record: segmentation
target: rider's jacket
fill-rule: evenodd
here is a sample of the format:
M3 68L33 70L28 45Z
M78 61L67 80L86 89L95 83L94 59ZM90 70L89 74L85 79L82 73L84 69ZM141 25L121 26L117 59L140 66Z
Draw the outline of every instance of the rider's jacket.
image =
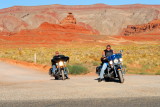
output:
M106 58L107 57L113 55L113 50L112 49L110 50L106 50L108 49L104 50Z

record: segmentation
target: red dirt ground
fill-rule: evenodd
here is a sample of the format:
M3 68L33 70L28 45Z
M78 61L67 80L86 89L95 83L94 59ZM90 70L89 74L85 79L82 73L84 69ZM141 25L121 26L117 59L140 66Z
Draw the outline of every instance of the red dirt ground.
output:
M49 70L50 66L38 64L26 62L24 61L19 61L11 59L4 58L0 58L0 62L1 61L9 63L18 65L31 68L33 69L37 69L41 71L45 72Z
M0 61L6 62L12 64L21 66L33 69L39 70L41 72L46 72L47 73L50 68L50 66L38 64L26 62L24 61L19 61L11 59L4 58L0 58ZM89 72L91 73L76 75L71 75L70 73L70 76L85 76L83 75L88 76L96 76L96 73L94 72Z

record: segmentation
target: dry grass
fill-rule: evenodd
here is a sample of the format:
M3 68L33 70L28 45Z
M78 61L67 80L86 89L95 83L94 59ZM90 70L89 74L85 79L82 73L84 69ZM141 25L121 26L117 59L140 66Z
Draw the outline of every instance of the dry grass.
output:
M50 65L50 60L54 54L55 51L59 51L60 53L70 57L70 65L79 64L83 64L81 65L85 66L90 70L88 67L88 64L95 66L99 64L102 51L106 47L100 46L92 46L88 45L80 46L62 46L61 44L61 46L50 48L43 48L45 47L37 48L26 48L20 49L16 48L4 49L0 49L0 57L3 58L7 58L24 61L31 62L33 62L35 52L37 55L37 63L41 64ZM117 52L122 49L123 50L124 50L123 54L124 64L127 68L127 73L140 74L155 74L159 75L160 65L160 45L121 45L117 46L113 46L112 48Z

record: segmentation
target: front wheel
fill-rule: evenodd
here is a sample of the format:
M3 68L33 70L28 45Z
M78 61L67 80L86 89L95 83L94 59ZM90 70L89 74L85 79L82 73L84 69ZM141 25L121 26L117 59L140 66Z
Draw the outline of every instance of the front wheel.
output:
M110 81L110 78L108 77L106 77L104 78L106 82Z
M124 83L124 80L121 70L119 70L118 73L120 83Z
M59 77L57 76L55 76L55 80L59 80Z
M62 80L65 80L64 71L62 70L61 72L62 76Z

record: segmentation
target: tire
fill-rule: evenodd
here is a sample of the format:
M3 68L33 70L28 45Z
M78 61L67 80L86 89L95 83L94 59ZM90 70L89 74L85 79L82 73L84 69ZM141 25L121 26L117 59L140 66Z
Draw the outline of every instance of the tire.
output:
M62 78L62 80L65 80L65 77L64 72L65 71L61 70Z
M118 76L119 80L119 82L122 83L124 83L124 79L122 73L121 69L120 71L119 69L118 74L119 78Z
M108 77L104 78L106 82L110 81L110 79L111 78Z
M59 77L57 76L56 75L55 80L59 80Z

